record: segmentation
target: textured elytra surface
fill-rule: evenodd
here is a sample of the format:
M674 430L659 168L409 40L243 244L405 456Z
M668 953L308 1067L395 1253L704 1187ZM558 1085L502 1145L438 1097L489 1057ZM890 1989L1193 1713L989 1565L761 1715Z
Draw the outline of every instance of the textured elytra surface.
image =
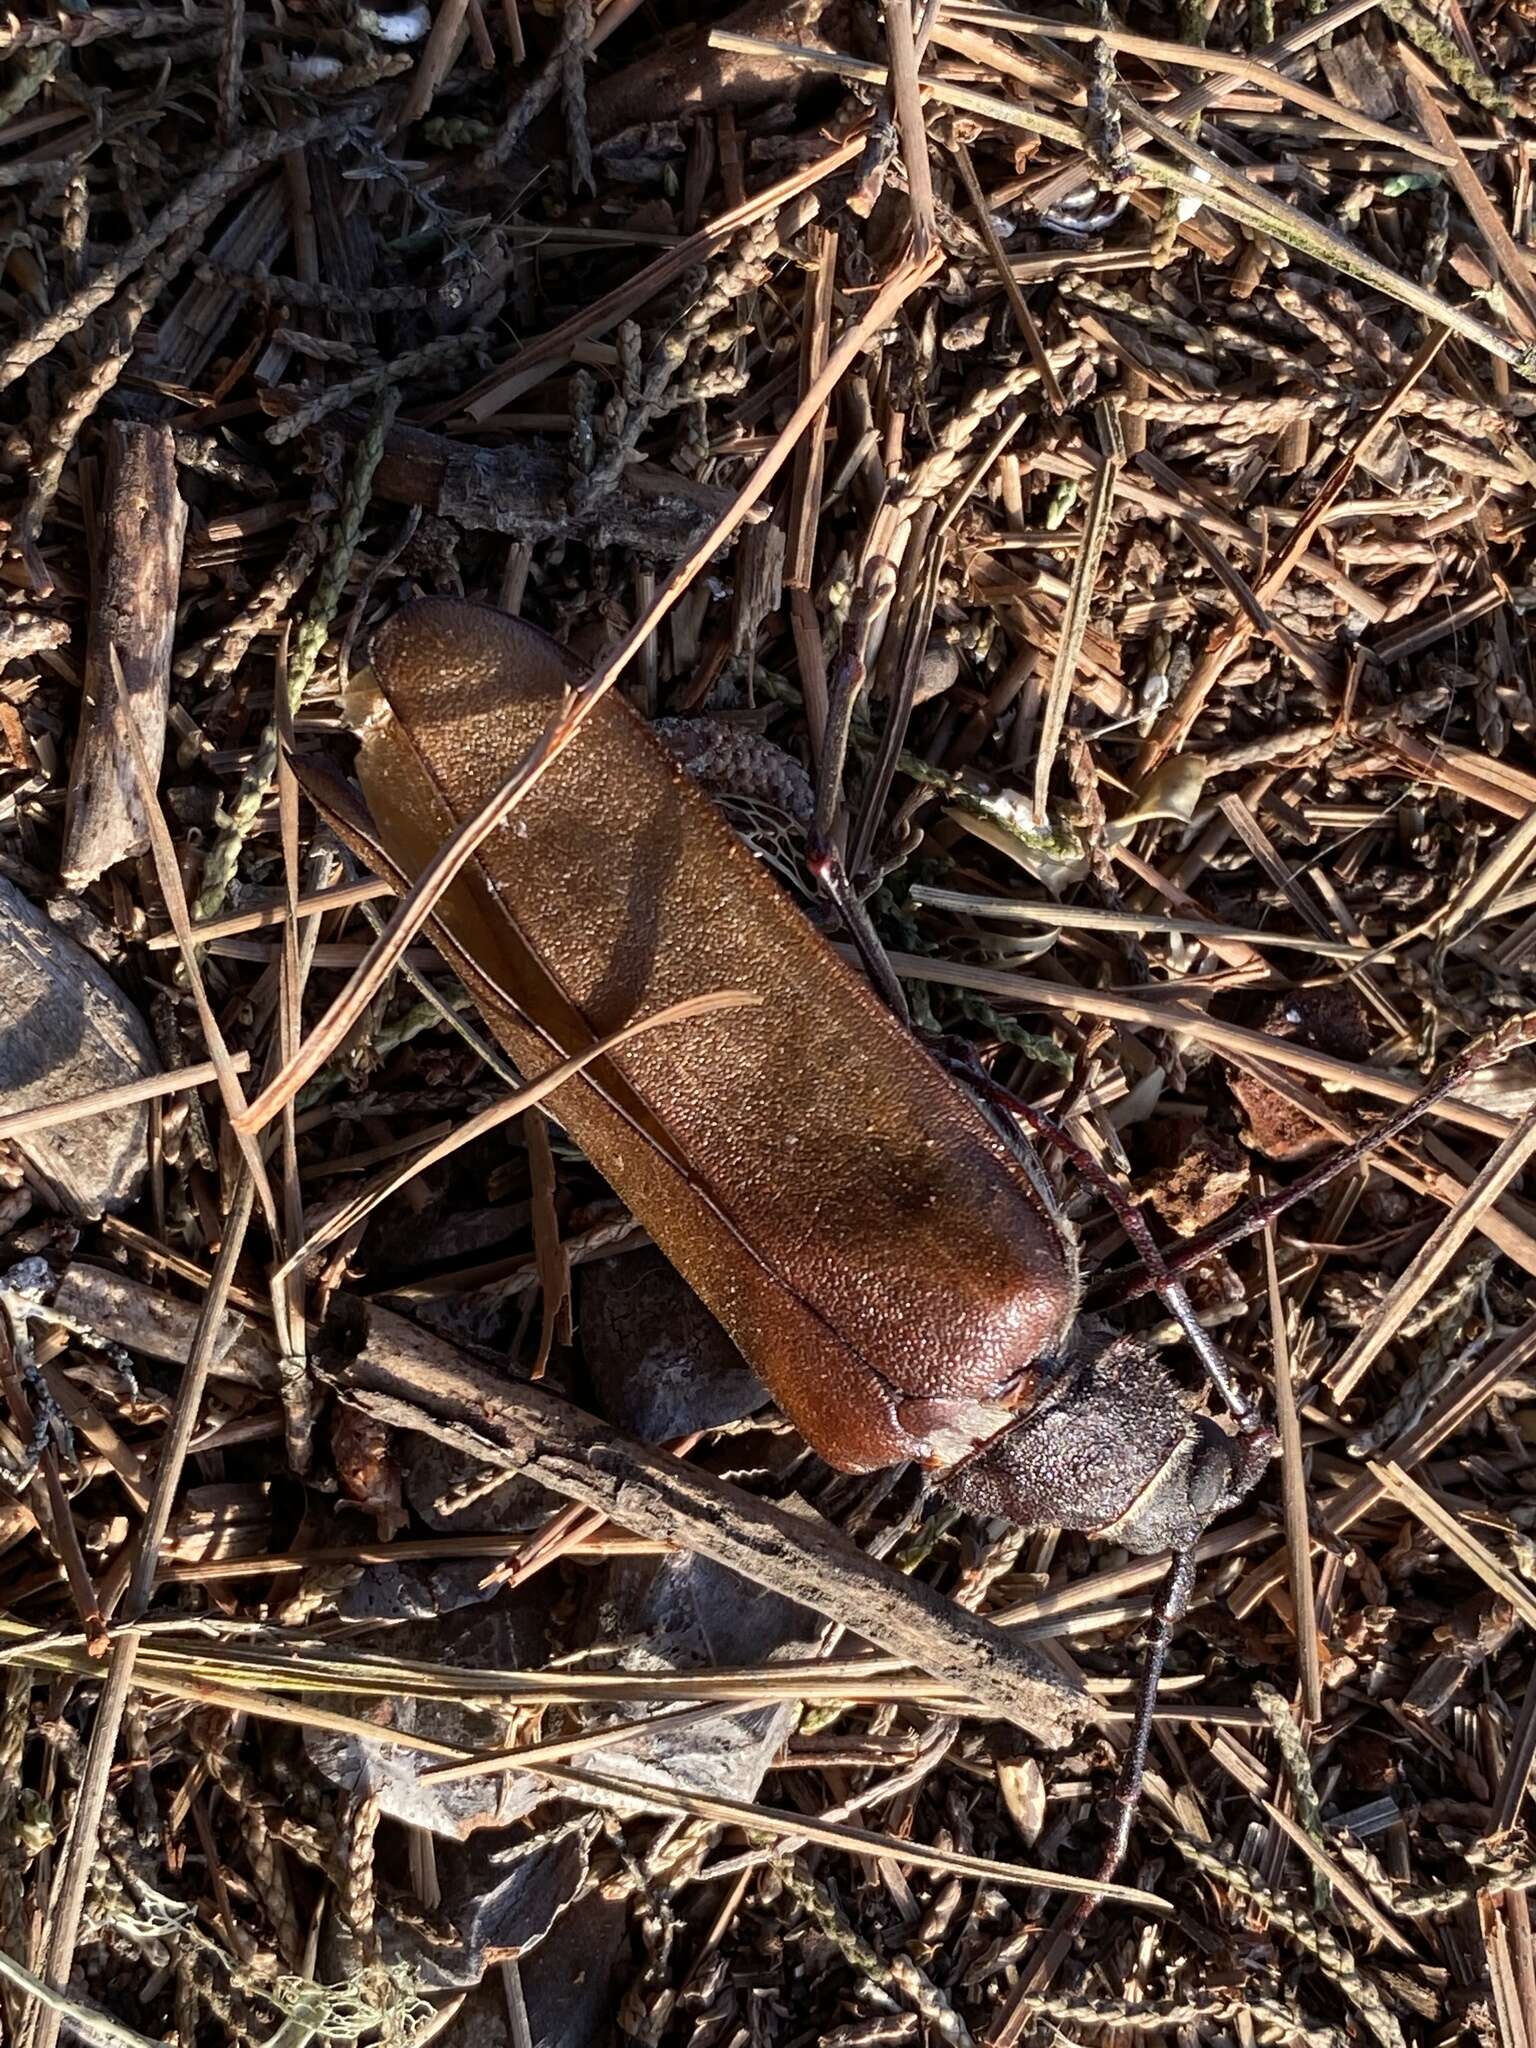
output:
M972 1402L1016 1397L1029 1366L1057 1341L1074 1305L1069 1255L1028 1179L979 1116L777 890L618 697L608 696L450 892L443 920L466 978L520 1067L537 1074L554 1057L462 957L471 954L564 1051L686 998L727 989L752 994L760 1005L641 1037L605 1063L603 1086L623 1090L624 1116L586 1079L560 1090L555 1111L768 1380L798 1428L833 1462L857 1469L926 1454L932 1433L965 1416ZM540 736L580 673L565 653L527 624L481 606L427 600L397 615L374 638L373 670L393 715L368 720L358 768L386 852L411 873L457 822L478 812Z

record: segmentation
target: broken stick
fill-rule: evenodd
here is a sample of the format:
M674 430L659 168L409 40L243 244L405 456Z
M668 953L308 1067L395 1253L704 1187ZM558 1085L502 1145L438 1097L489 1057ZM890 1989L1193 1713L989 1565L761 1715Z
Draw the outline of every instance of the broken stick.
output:
M71 765L61 876L69 890L83 890L118 862L148 851L148 826L121 725L123 712L110 680L109 649L116 647L128 704L152 772L158 777L166 732L171 658L187 510L177 488L174 439L169 427L114 421L106 431L107 456L99 579L91 610L81 727Z
M542 1388L496 1375L410 1322L368 1304L368 1340L339 1378L344 1398L389 1427L422 1433L457 1448L479 1464L515 1471L604 1514L631 1533L681 1543L779 1594L843 1624L859 1637L909 1662L1043 1741L1062 1741L1085 1719L1098 1718L1093 1701L1043 1657L921 1583L865 1555L845 1535L816 1518L755 1498L703 1469L623 1435Z

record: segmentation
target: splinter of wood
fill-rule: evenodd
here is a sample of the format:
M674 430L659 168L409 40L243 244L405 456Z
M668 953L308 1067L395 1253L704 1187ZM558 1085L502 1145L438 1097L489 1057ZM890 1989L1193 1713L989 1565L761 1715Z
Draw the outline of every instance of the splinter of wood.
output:
M67 888L82 891L116 863L148 851L149 835L142 798L121 728L124 715L133 717L152 775L157 777L163 752L187 506L178 492L174 439L169 427L114 421L107 426L103 526L98 579L91 606L85 670L87 710L71 763L61 874ZM120 702L108 669L111 648L121 663L124 697Z

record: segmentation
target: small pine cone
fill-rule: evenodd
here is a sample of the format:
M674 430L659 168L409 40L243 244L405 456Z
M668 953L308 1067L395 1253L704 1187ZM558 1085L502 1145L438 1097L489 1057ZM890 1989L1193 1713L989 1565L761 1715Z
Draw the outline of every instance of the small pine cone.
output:
M814 813L814 795L810 778L799 762L765 736L709 717L657 719L654 733L687 773L713 796L748 798L770 803L797 822L808 826Z

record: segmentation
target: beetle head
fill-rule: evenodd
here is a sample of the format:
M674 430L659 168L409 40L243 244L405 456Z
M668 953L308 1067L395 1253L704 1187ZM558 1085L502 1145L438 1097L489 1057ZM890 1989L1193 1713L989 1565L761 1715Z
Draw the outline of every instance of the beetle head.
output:
M1196 1414L1157 1354L1131 1338L1116 1338L1090 1324L1079 1326L1079 1342L1052 1372L1037 1400L1005 1429L943 1475L940 1488L967 1508L1031 1527L1058 1527L1103 1536L1142 1556L1189 1546L1217 1516L1249 1494L1274 1452L1272 1435L1234 1433L1207 1415Z

